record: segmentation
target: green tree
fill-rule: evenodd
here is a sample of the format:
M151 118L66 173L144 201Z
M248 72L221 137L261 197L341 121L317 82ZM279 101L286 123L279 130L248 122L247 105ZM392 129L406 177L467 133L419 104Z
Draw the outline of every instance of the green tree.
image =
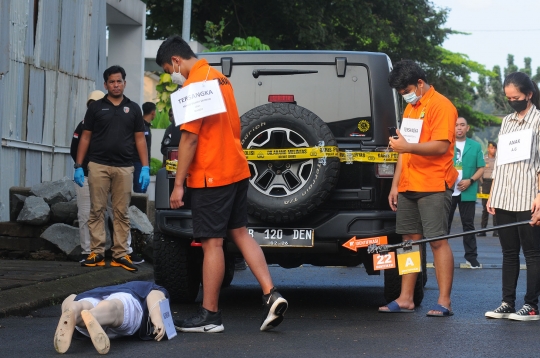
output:
M248 34L254 34L264 43L277 50L340 50L385 52L394 63L404 58L420 62L427 72L429 81L434 84L435 88L453 101L461 114L467 113L469 123L473 126L484 126L491 118L473 110L472 106L478 95L476 89L479 85L471 80L471 73L477 73L489 77L494 74L464 55L445 50L441 46L447 35L456 32L444 26L449 10L437 8L428 0L294 0L192 0L192 38L202 43L211 43L221 38L221 43L234 43L236 37L246 38ZM163 38L181 31L181 24L183 0L147 0L147 35L149 39ZM212 24L215 35L209 37L207 20Z
M223 18L217 25L209 21L206 22L205 35L206 42L204 44L208 52L227 51L249 51L270 50L269 46L264 44L256 37L247 37L247 39L236 37L231 44L221 45L222 36L225 26ZM153 128L166 128L170 125L169 116L169 111L172 106L170 98L170 95L178 89L178 85L172 82L171 76L166 73L160 73L160 82L156 86L156 90L158 94L158 101L156 105L157 114L152 124Z
M493 75L488 80L483 76L479 76L479 80L478 93L480 97L492 103L494 110L493 114L504 115L514 111L509 105L505 95L503 86L504 82L504 77L501 76L501 69L499 65L494 66L492 71ZM503 71L505 77L509 74L518 70L525 73L530 76L532 80L539 84L540 80L540 67L537 67L535 76L532 75L532 60L529 56L524 58L524 68L519 69L514 60L514 56L508 53L506 66Z
M530 57L525 57L524 59L525 67L523 67L525 68L518 70L525 73L530 77L532 77L532 72L531 63L532 61Z
M508 54L507 59L507 66L504 70L504 75L505 77L509 75L508 74L518 71L518 67L514 64L514 56L510 54Z
M467 118L469 124L473 127L482 127L492 122L497 121L497 117L477 111L473 108L476 101L479 97L479 93L486 89L481 86L482 82L476 83L472 81L471 74L476 73L484 79L491 78L495 75L492 71L487 70L483 65L471 60L466 55L449 51L441 47L436 47L439 53L435 60L425 64L428 79L434 86L439 91L452 101L458 110L459 115Z
M231 44L222 45L222 37L225 27L224 18L217 25L210 21L206 21L205 28L206 33L205 38L207 42L202 44L207 48L206 52L231 51L263 51L270 50L269 46L262 43L260 39L256 37L250 36L246 38L236 37Z
M429 0L341 0L337 1L319 0L192 0L192 10L191 31L193 39L202 43L206 43L206 20L218 25L223 19L225 27L221 35L222 43L232 43L234 38L255 35L264 43L277 50L283 49L336 50L360 50L385 52L395 61L404 58L418 59L424 57L432 57L437 52L434 48L442 43L451 30L443 27L447 16L447 9L436 9ZM181 33L183 0L147 0L147 39L162 39L174 34Z
M168 127L170 123L169 116L169 111L172 105L170 99L170 95L178 89L178 85L172 82L172 79L170 75L166 73L160 73L160 82L156 85L156 89L158 96L158 100L156 104L156 116L152 122L153 128L164 129Z

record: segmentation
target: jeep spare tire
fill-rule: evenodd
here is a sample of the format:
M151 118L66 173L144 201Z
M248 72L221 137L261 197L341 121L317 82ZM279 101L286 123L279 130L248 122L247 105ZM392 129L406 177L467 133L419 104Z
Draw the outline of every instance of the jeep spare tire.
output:
M337 183L340 165L339 158L292 159L280 160L248 160L251 175L248 196L248 214L270 223L285 223L301 219L313 211L325 201ZM319 146L336 146L337 142L329 128L316 114L298 105L286 103L270 103L255 108L244 114L241 118L242 129L241 142L244 149L270 149L303 148Z

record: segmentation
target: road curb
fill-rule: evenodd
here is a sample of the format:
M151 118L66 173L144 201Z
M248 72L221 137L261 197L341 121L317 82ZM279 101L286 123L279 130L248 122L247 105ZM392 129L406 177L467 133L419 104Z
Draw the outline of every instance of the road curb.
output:
M146 263L138 265L139 270L136 274L121 268L92 268L90 272L70 277L57 279L52 281L42 282L36 284L3 291L0 291L0 318L15 315L27 315L30 311L47 306L59 304L70 294L83 292L99 286L105 286L118 284L138 280L145 281L153 279L153 265Z
M502 269L502 264L481 264L480 270L481 269ZM454 268L467 269L471 269L471 268L468 264L464 263L455 263ZM427 268L435 268L434 263L430 262L429 261L426 265ZM520 264L520 270L526 270L527 268L525 264Z

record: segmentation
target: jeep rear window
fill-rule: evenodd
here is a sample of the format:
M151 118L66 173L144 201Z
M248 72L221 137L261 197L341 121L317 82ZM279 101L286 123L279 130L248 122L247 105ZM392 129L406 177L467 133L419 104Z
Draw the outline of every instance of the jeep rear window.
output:
M367 70L364 66L348 64L344 78L336 75L336 67L334 63L312 65L308 64L248 64L236 63L229 79L233 86L240 116L259 105L268 104L268 96L275 94L292 94L297 104L308 109L317 115L330 126L336 137L353 136L370 137L372 125L368 75ZM267 75L254 78L253 73L260 70L295 71L302 72L294 75Z

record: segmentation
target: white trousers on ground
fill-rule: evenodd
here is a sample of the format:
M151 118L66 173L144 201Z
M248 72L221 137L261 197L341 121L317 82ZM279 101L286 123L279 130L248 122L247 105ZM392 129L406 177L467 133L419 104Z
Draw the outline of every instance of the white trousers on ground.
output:
M80 301L88 301L95 307L103 300L111 300L116 299L122 302L124 311L123 314L123 323L118 327L102 327L109 338L113 339L118 337L135 335L141 326L143 315L143 310L139 301L130 294L122 292L117 292L105 297L93 298L90 297L81 299ZM76 326L76 329L83 334L88 337L90 336L87 329Z

